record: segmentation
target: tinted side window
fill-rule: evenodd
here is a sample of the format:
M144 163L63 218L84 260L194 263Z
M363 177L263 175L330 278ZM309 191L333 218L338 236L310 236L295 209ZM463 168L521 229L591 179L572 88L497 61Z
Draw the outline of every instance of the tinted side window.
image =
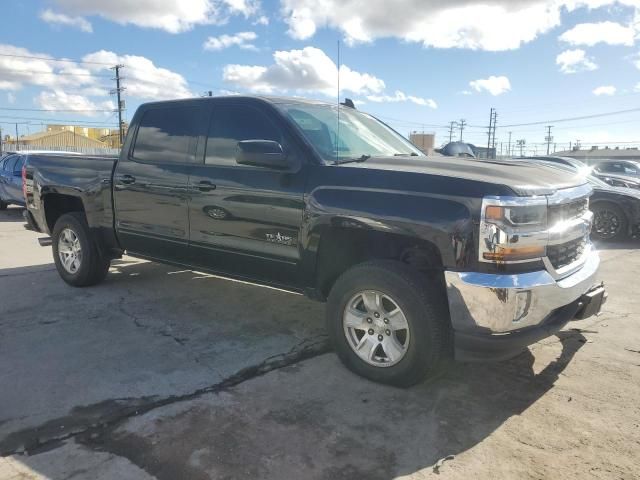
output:
M242 166L235 162L237 143L244 140L270 140L282 143L282 135L280 131L265 114L251 107L235 105L214 107L213 116L209 128L206 147L205 164Z
M13 168L13 171L16 172L21 171L24 164L24 157L22 156L18 156L15 164Z
M197 136L198 107L168 107L151 109L145 112L140 122L132 156L138 160L156 163L182 163L194 161Z
M4 166L4 170L7 172L12 172L14 171L14 167L18 158L18 156L12 156L7 159Z

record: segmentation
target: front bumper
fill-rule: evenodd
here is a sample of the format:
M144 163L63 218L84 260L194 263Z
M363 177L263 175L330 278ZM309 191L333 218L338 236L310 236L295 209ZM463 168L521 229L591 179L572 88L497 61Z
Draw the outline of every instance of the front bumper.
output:
M556 279L546 270L528 273L508 275L445 271L449 306L456 345L456 357L460 359L499 359L511 357L527 346L558 331L570 320L577 317L585 318L585 314L597 313L606 296L602 286L598 287L597 274L600 261L597 252L591 251L580 269L561 279Z

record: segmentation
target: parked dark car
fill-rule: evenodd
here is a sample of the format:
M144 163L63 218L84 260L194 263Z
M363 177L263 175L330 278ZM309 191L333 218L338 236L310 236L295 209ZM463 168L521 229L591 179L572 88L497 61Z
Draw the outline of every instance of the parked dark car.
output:
M488 162L462 157L427 157L384 123L351 107L294 99L237 96L193 99L141 105L134 116L119 158L30 156L26 169L27 217L33 228L50 235L56 267L63 280L74 286L89 286L104 280L111 261L122 253L278 287L327 302L326 326L335 349L348 369L375 381L407 386L438 370L450 357L473 360L512 358L528 345L554 333L570 321L597 314L606 296L598 278L599 257L589 241L592 216L587 207L592 189L583 177L567 171L521 162Z
M0 160L0 210L4 210L9 204L24 206L25 202L23 193L22 170L24 163L25 155L17 154L9 154Z
M579 160L563 157L528 157L521 159L538 161L583 174L593 189L589 207L594 214L592 237L599 240L619 240L629 236L637 236L640 232L640 191L635 189L612 186L596 175L594 170Z
M605 164L602 169L595 166L590 166L580 160L568 157L548 156L537 156L532 157L522 157L532 159L540 159L573 167L603 181L611 186L616 187L630 188L640 190L640 177L633 175L633 165L637 162L614 162L604 161L597 165ZM618 164L625 164L630 163L625 167Z

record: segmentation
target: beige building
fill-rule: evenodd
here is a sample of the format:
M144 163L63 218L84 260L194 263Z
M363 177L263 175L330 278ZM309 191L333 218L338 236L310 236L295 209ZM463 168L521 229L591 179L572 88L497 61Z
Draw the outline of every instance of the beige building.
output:
M110 134L111 130L107 128L85 127L77 125L68 125L50 124L46 126L46 132L53 132L68 131L74 133L96 140L100 140L101 138Z
M75 148L110 148L108 144L81 134L62 129L57 131L46 131L19 137L17 143L15 137L7 139L5 148L8 150L24 148L52 149Z
M410 132L410 141L419 149L424 153L431 156L434 152L435 144L435 134L431 133L417 132Z

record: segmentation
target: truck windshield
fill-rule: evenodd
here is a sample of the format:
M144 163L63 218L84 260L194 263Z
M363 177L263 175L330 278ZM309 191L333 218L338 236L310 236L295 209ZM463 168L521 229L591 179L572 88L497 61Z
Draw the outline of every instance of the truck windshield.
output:
M315 148L326 162L343 161L353 159L360 159L365 160L370 157L385 156L422 156L421 151L396 132L370 115L360 112L348 107L340 107L338 129L338 107L330 105L296 104L285 104L279 106L285 113L300 129L306 138Z

